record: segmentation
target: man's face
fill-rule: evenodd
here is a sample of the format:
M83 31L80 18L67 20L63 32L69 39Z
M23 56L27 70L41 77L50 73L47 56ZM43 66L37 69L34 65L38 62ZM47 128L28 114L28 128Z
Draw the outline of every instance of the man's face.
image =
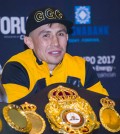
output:
M66 51L67 42L68 40L68 36L66 28L64 25L57 23L50 24L48 24L41 26L30 33L30 36L26 38L29 38L31 44L30 46L28 45L29 48L33 49L33 50L40 61L41 60L47 62L50 69L51 70L61 61Z

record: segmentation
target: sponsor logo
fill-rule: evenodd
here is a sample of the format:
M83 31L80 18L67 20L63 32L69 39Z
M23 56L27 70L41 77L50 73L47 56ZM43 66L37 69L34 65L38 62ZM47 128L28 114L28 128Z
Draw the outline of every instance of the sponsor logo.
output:
M16 38L23 39L25 32L26 34L25 27L25 23L27 19L27 17L12 17L4 16L0 18L0 32L4 37L5 38Z
M68 42L72 44L77 43L89 43L93 42L97 43L101 42L103 36L104 37L108 37L109 35L110 28L109 25L94 25L92 24L91 26L92 21L91 14L91 6L75 6L74 9L75 9L74 18L75 18L74 21L75 25L73 27L73 31L72 29L73 33L68 37L70 37L68 41ZM93 16L94 18L94 14L93 12Z
M93 68L96 72L99 78L115 78L117 75L116 70L116 66L114 65L116 60L116 55L99 55L97 56L86 56L82 57L87 61L90 62L91 65L93 65Z
M90 12L91 7L89 6L75 6L75 24L90 24L91 22L91 10Z

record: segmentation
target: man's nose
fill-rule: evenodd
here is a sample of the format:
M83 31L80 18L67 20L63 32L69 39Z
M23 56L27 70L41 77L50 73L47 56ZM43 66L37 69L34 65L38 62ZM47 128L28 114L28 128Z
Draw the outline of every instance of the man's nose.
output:
M57 36L54 36L52 40L52 45L57 46L59 46L59 40Z

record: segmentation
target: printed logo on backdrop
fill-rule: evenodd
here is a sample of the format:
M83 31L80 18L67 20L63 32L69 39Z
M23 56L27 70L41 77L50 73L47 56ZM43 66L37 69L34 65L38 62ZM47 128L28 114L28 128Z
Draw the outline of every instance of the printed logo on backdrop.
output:
M100 40L104 37L104 39L108 37L110 33L109 32L109 25L98 25L100 24L94 25L94 14L91 9L92 7L88 5L89 6L74 6L74 24L75 24L73 28L73 32L69 39L69 44L73 45L78 43L78 45L81 45L81 43L87 45L87 43L92 45L92 43L96 43L96 45L101 42L104 42ZM94 70L96 71L99 78L111 78L116 77L116 67L115 65L116 55L101 55L91 56L87 55L89 56L84 56L85 59L92 64ZM91 15L92 13L92 17ZM100 43L102 44L104 43Z
M117 76L116 71L115 61L116 59L116 55L98 55L96 56L86 56L82 57L87 61L90 62L93 67L94 70L96 71L99 78L112 78Z
M91 24L91 15L90 8L92 7L88 6L75 6L75 24Z
M109 25L94 25L93 18L91 18L94 17L94 13L92 13L91 8L93 7L89 6L74 6L74 24L75 24L73 28L73 32L69 39L69 43L71 44L78 43L88 43L92 42L99 43L101 42L101 37L108 37L109 35ZM91 17L91 14L93 14L92 17Z
M21 17L13 16L9 17L7 16L3 16L1 17L0 18L0 32L3 38L8 39L18 39L23 40L23 39L25 32L25 24L27 17Z

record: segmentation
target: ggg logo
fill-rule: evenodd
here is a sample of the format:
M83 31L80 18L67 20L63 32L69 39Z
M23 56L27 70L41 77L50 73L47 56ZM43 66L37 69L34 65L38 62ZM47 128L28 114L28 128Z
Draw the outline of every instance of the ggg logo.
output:
M62 19L63 18L63 14L58 10L55 10L55 11L49 8L47 9L43 12L44 11L37 11L34 16L34 19L38 22L40 22L46 19L50 19L48 20L53 19Z
M90 12L91 7L89 6L75 6L75 24L90 24L91 22L91 10Z

